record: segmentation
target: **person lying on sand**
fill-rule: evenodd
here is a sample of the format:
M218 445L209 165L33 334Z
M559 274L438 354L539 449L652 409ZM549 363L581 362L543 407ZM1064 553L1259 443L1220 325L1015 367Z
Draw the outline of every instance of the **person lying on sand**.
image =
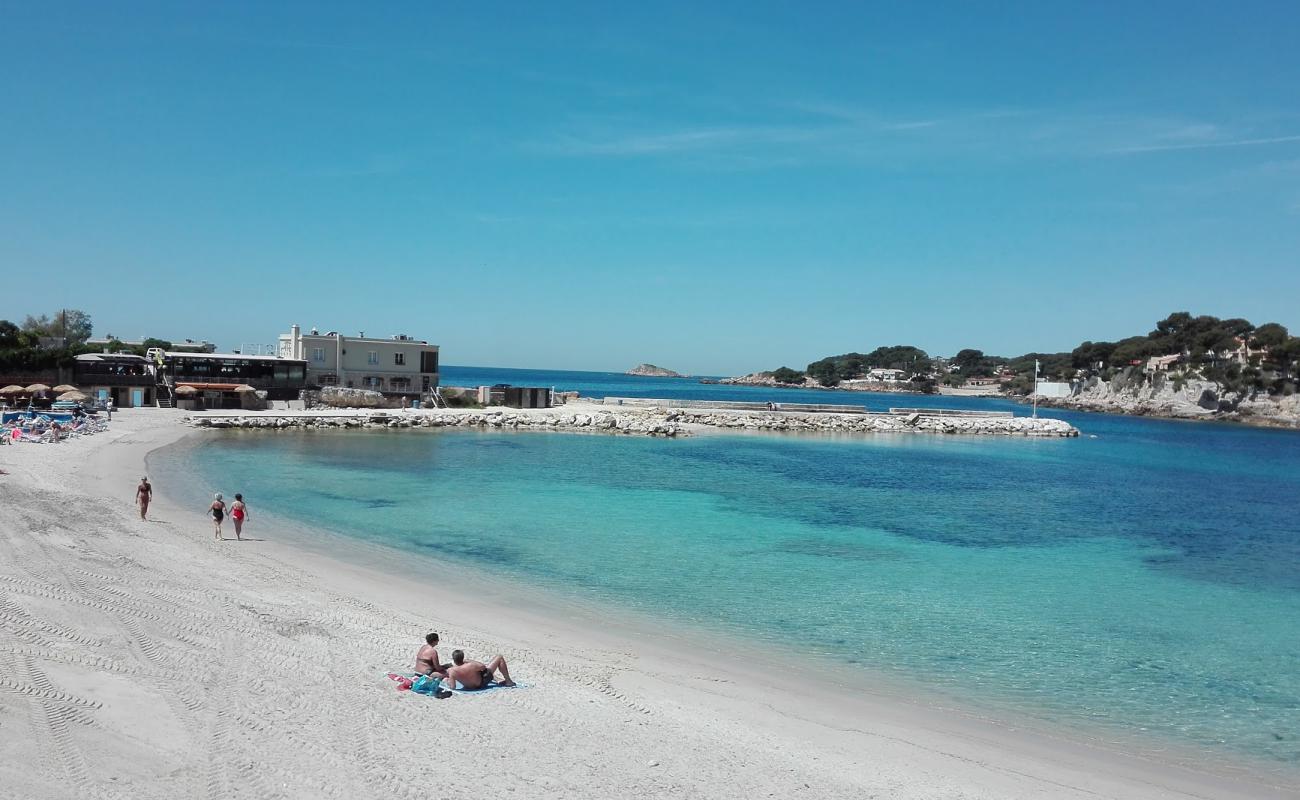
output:
M452 654L453 665L448 667L446 674L446 684L449 689L454 689L459 681L462 690L475 690L484 688L493 682L494 673L499 673L501 677L499 684L503 686L512 686L516 684L511 680L505 659L500 655L495 656L486 664L476 661L466 661L462 650L454 650Z
M430 632L426 637L426 644L420 647L417 653L415 661L415 672L419 675L429 675L433 674L445 676L450 664L443 664L439 661L439 657L436 647L439 642L439 634Z

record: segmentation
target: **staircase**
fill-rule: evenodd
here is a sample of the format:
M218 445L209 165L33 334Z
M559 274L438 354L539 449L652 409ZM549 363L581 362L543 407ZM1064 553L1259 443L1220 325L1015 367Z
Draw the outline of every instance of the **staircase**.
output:
M172 392L171 387L166 385L159 385L156 390L156 404L158 408L175 408L174 398Z

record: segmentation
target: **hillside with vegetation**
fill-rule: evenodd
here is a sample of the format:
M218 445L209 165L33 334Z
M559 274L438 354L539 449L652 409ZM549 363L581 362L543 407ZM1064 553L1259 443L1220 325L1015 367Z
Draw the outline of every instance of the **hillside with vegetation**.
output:
M751 383L765 379L774 385L835 387L847 381L862 381L872 369L901 369L918 388L938 384L960 388L975 379L993 379L1008 394L1027 394L1033 389L1035 361L1039 364L1039 380L1068 382L1123 380L1128 387L1147 385L1159 374L1162 381L1205 381L1226 394L1274 397L1290 396L1296 392L1296 367L1300 359L1300 340L1276 321L1257 325L1243 318L1221 318L1178 311L1157 322L1151 332L1114 341L1085 341L1069 352L1032 352L1012 357L990 355L973 348L962 349L949 359L933 357L920 348L909 345L879 347L866 353L853 352L821 358L800 371L786 366L749 376Z

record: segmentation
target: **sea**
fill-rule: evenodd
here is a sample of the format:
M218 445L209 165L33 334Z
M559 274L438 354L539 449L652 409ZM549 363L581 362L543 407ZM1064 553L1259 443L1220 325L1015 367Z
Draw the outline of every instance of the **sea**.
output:
M874 675L900 678L968 702L1062 725L1178 743L1194 752L1244 758L1285 769L1300 768L1300 432L1042 409L1040 415L1066 419L1083 433L1075 440L910 435L714 434L672 440L566 433L459 430L311 433L219 432L157 457L170 475L194 474L191 491L244 491L251 506L435 562L472 566L522 585L688 628L769 642L791 657L810 655ZM859 404L876 411L899 405L1029 412L1029 407L1006 400L734 386L606 373L446 366L444 385L514 384L580 391L583 395Z

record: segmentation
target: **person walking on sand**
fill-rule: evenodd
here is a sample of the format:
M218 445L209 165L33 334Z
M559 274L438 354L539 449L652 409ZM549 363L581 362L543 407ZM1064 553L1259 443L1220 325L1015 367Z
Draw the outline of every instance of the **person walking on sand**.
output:
M242 540L242 527L248 516L248 509L242 498L242 494L236 492L234 501L231 506L230 515L233 521L237 540Z
M147 510L152 497L152 488L146 476L142 476L136 494L136 504L138 505L141 519L146 520Z
M215 493L214 499L209 508L209 514L214 523L214 535L216 540L224 540L222 533L222 525L225 514L225 504L220 493Z
M459 681L462 690L476 690L484 688L493 682L494 672L498 672L501 676L500 685L509 687L515 685L509 674L505 659L500 655L495 656L486 664L476 661L466 661L462 650L453 650L452 655L453 665L448 668L446 681L448 688L454 689Z

